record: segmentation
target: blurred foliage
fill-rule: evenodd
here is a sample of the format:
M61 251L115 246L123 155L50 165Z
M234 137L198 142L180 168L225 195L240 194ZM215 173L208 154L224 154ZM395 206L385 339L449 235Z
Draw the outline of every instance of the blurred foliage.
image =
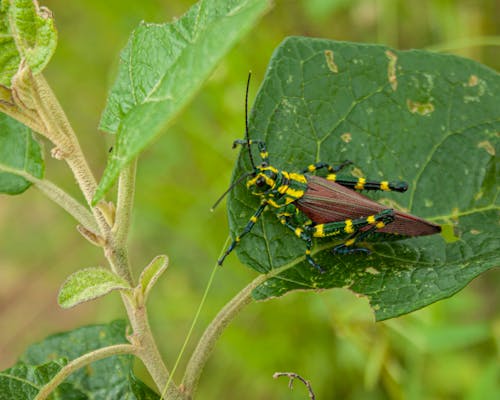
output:
M453 51L499 70L498 46L467 46L475 38L484 43L498 42L500 5L494 0L469 1L435 0L420 1L382 0L298 0L279 1L259 25L234 49L173 126L140 158L135 211L131 241L131 257L137 275L155 254L164 253L170 256L170 267L150 296L150 320L170 368L184 339L211 270L228 233L224 206L210 214L209 208L228 184L236 155L230 148L233 139L241 137L244 125L244 88L249 68L255 73L250 96L252 100L274 48L288 35L305 35L343 40L383 43L398 48L453 47ZM500 325L498 288L500 277L497 269L482 276L457 295L407 316L375 325L366 301L344 290L290 294L279 300L249 305L222 337L200 381L199 399L228 398L224 394L237 392L240 399L307 399L307 394L298 381L290 393L284 378L272 380L275 371L295 371L311 381L318 399L483 399L500 397L499 377ZM50 334L90 323L107 322L124 315L117 295L70 310L60 310L56 304L57 290L67 275L80 268L104 264L101 252L80 238L70 217L32 189L20 197L0 196L0 368L9 367L28 344ZM40 2L54 12L59 33L59 45L45 75L62 102L98 177L102 172L112 139L96 130L120 51L138 21L164 22L185 12L192 1L122 0L66 2L47 0ZM234 257L230 257L217 277L194 333L196 338L220 307L255 275ZM72 177L60 162L48 159L47 176L77 194ZM187 360L183 358L179 372Z

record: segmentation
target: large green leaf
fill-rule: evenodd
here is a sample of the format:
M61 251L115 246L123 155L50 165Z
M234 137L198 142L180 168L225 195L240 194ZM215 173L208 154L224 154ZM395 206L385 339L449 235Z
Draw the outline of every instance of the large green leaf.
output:
M0 0L0 84L10 88L12 78L18 70L21 60L25 61L33 73L38 73L46 66L55 50L57 41L57 33L54 26L54 22L50 11L43 7L39 8L37 2L30 0Z
M33 138L33 134L29 128L4 114L0 113L0 193L12 194L18 194L23 192L31 185L30 178L41 179L44 171L44 165L41 148L37 141Z
M60 370L67 362L63 360L52 361L36 366L29 365L19 361L15 366L4 371L0 372L0 400L29 400L34 399L40 389L50 381ZM67 392L67 385L61 385L53 394L58 398L62 398L70 400L82 400L87 398L81 393L73 392L74 395L66 396Z
M314 248L314 257L328 272L321 275L304 261L305 244L279 223L272 212L266 212L249 235L244 237L237 249L241 261L259 272L268 274L268 279L253 291L253 297L259 300L282 295L290 291L344 287L368 296L378 320L406 313L453 294L482 272L499 264L498 157L500 79L497 73L471 60L421 51L398 51L375 45L366 45L308 38L291 37L282 43L273 56L250 117L250 134L252 139L263 139L267 144L272 165L288 171L299 171L312 162L323 161L334 164L347 159L354 162L355 167L342 173L362 175L372 179L407 180L410 186L408 193L368 194L391 207L405 209L416 215L443 225L443 234L392 242L370 243L371 255L333 255L329 249L338 242L322 239ZM229 222L232 236L241 231L260 202L241 184L232 191L228 201ZM247 150L242 150L234 174L235 178L250 169Z
M172 120L191 99L221 59L242 35L252 27L268 6L268 0L208 0L198 2L183 16L174 22L167 24L160 24L141 23L132 34L127 45L121 54L118 76L109 96L101 121L100 128L106 131L117 133L117 138L94 200L98 201L115 181L121 169L141 152Z
M121 355L107 358L94 362L70 375L59 388L59 398L70 399L90 399L94 400L105 399L119 399L142 400L158 398L153 391L135 377L132 372L134 359L132 355ZM127 343L126 334L126 323L122 321L115 321L106 325L94 325L82 327L75 330L50 336L41 342L30 346L20 359L19 363L11 369L27 366L34 368L54 360L64 359L70 361L94 350L116 344ZM29 382L23 382L24 386L19 389L28 391L30 387ZM37 386L38 391L57 371ZM19 399L31 399L32 397L19 397ZM0 384L2 375L0 373Z

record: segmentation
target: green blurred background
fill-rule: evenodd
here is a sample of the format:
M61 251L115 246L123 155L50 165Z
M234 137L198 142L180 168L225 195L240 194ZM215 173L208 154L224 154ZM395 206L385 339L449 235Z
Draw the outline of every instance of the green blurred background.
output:
M500 6L498 1L399 0L297 0L279 1L254 30L230 52L194 100L161 138L140 158L135 209L130 242L132 260L136 274L158 253L170 255L170 266L149 300L151 324L170 369L182 344L216 260L228 234L224 205L211 214L210 205L227 188L236 154L231 148L232 140L244 134L244 91L248 70L254 71L250 99L254 97L272 52L286 35L301 35L386 44L400 49L440 47L500 69ZM198 399L306 399L308 394L299 382L290 392L286 379L272 380L275 371L295 371L310 380L319 399L500 399L500 323L498 286L500 279L498 270L486 273L454 297L407 316L375 324L367 301L343 289L317 293L293 293L279 300L249 305L222 336L200 382ZM72 219L32 188L21 197L0 196L0 370L12 365L26 346L53 333L96 322L107 322L125 315L117 294L64 312L55 304L59 286L68 274L83 267L105 265L102 253L78 235ZM139 20L162 23L184 13L193 1L129 0L91 0L67 2L48 0L40 2L54 12L59 33L59 46L44 75L59 97L87 153L96 176L100 177L112 139L96 129L116 67L117 55ZM181 373L198 336L217 311L256 275L232 256L218 273L179 371ZM47 176L78 197L72 178L62 163L47 159Z

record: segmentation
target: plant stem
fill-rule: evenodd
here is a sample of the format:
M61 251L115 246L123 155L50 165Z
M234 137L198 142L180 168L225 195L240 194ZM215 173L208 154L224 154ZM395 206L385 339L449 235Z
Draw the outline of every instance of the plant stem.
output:
M77 370L95 361L115 355L134 354L136 350L136 346L129 344L119 344L98 349L73 360L62 368L38 393L34 400L43 400L47 398L55 388L59 385L71 374Z
M146 307L143 305L134 305L130 303L130 299L124 295L122 296L132 327L134 333L131 339L137 348L135 354L141 359L154 381L157 387L160 392L165 386L169 379L169 373L158 349L150 328L148 320ZM177 400L185 399L175 385L170 385L166 393L168 399Z
M134 158L121 172L119 178L117 200L115 223L112 229L116 242L118 242L125 248L131 222L131 218L135 189L135 183L137 164L137 158Z
M71 215L82 225L89 230L97 233L99 230L95 220L90 212L78 201L52 182L45 179L42 180L32 177L32 181L36 188L38 189L48 197Z
M0 165L0 171L17 175L34 184L34 186L71 215L83 226L87 229L93 232L98 232L98 228L92 214L79 202L74 198L52 182L46 179L39 179L24 171L1 164Z
M100 230L101 235L106 237L109 230L109 226L98 208L90 206L97 186L96 181L92 173L75 134L64 112L52 90L45 80L42 74L31 75L32 88L31 92L38 113L45 127L45 131L40 133L50 139L57 147L59 157L65 160L70 168L89 206Z
M57 99L42 75L30 76L32 86L31 91L35 108L44 124L44 131L40 133L50 139L56 146L56 154L67 162L91 210L104 242L104 253L113 271L125 279L134 287L127 251L127 239L130 223L133 202L136 170L136 164L135 160L120 173L117 207L115 218L109 218L109 223L99 208L108 206L103 202L97 207L92 207L92 201L97 185L94 177L88 165L77 138ZM159 390L165 386L169 378L169 373L162 359L149 326L146 309L144 303L131 300L129 296L121 295L133 330L131 337L134 354L141 359L151 375ZM177 387L173 385L166 391L169 399L184 399Z
M188 398L192 397L195 391L204 366L212 352L215 345L218 339L224 330L242 309L252 301L251 291L269 278L268 275L260 275L255 279L235 296L216 316L212 321L203 334L187 365L185 374L183 380L184 391Z

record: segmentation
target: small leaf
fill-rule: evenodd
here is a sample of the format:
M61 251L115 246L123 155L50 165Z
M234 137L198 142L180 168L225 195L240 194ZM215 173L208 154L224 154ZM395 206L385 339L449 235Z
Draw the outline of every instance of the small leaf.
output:
M44 163L41 148L39 144L34 138L31 130L24 125L5 115L0 113L0 193L4 193L13 195L22 193L31 185L30 178L42 179L44 171Z
M316 241L313 256L328 272L320 274L304 260L305 244L279 222L272 210L264 213L250 234L243 238L237 249L241 261L259 272L268 274L268 279L253 291L253 298L260 300L280 296L293 290L317 290L343 286L368 297L377 319L381 320L407 313L454 294L481 273L500 264L498 159L500 123L498 116L500 77L498 73L473 61L454 56L420 51L399 51L380 46L308 38L292 37L285 40L274 53L250 116L250 137L266 141L271 164L286 171L298 172L314 162L325 161L335 165L344 160L353 160L357 172L370 179L404 180L410 182L407 193L367 193L368 197L449 227L448 234L413 238L400 241L368 243L372 255L333 255L331 249L338 241L325 239ZM239 234L259 205L259 198L252 195L242 183L233 189L228 198L228 217L232 236ZM241 153L233 175L235 179L251 169L246 147ZM340 172L350 178L353 171L347 169Z
M81 303L95 299L103 296L114 290L127 290L131 289L128 283L122 278L116 275L112 272L106 269L98 267L93 267L80 270L70 275L61 287L58 297L58 302L61 307L68 308L75 306Z
M141 291L145 302L146 301L150 291L158 279L168 266L168 257L165 255L159 255L153 259L149 265L145 267L140 276L139 281L139 288Z
M116 179L121 169L149 145L165 128L191 99L221 59L243 34L247 32L265 11L269 4L268 0L208 0L197 3L183 16L174 22L161 25L157 24L141 23L132 34L126 47L121 54L121 62L118 76L109 96L106 108L101 119L100 129L110 132L117 132L117 138L101 181L94 198L94 202L100 200Z
M32 0L7 0L2 2L0 12L0 35L2 39L0 43L0 84L11 88L11 79L18 70L23 59L34 74L42 71L49 61L55 50L57 42L57 33L52 15L48 9L38 6L37 2Z

